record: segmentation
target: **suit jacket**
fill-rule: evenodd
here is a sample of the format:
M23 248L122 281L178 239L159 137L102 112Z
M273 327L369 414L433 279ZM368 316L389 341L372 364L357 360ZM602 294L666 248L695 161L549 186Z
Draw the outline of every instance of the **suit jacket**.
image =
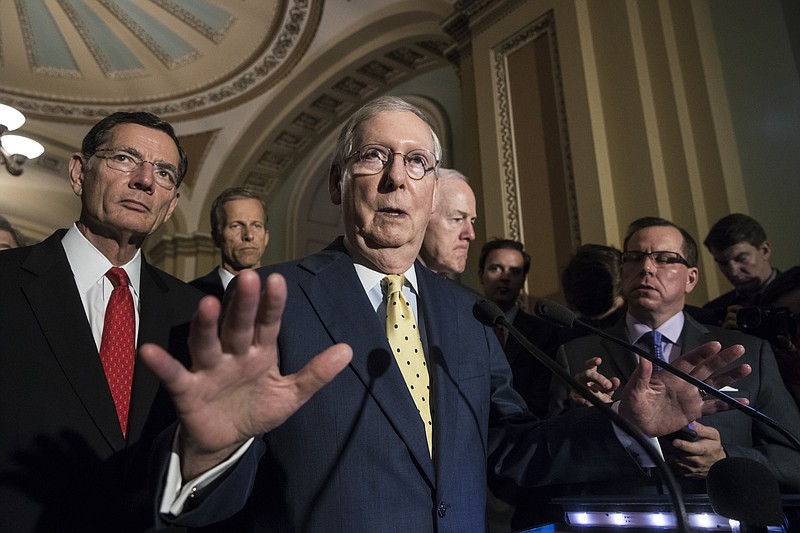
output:
M189 284L207 295L211 295L217 297L221 302L225 292L225 290L217 268L214 268L212 271L205 275L189 282Z
M751 366L753 373L731 385L738 391L728 393L732 396L748 398L751 406L775 420L794 435L800 435L800 413L783 384L769 342L737 331L702 325L685 313L685 324L679 341L682 353L710 341L719 341L723 347L741 343L747 351L736 363L745 363ZM800 489L800 453L772 429L735 409L699 418L699 422L717 429L720 433L722 444L729 457L750 457L770 467L785 491L796 492ZM583 363L588 357L599 356L604 360L598 371L607 377L618 376L622 384L617 392L618 396L637 364L637 357L631 352L609 341L596 336L588 336L570 342L560 347L557 359L573 375L584 368ZM568 390L566 386L553 380L553 401L561 410L566 409ZM607 332L623 340L628 340L624 319ZM683 483L687 489L696 492L705 492L704 484Z
M504 351L513 375L513 387L523 398L528 408L538 417L544 418L547 413L549 395L550 371L523 347L513 336L509 334L504 347ZM560 328L542 319L525 312L520 309L512 323L529 341L551 358L555 358L555 354L560 342Z
M100 359L61 240L64 229L37 245L5 251L0 256L0 459L0 510L5 530L17 532L143 531L153 523L152 500L145 477L148 451L154 437L175 419L170 400L148 368L137 361L135 368L127 440L123 438ZM201 294L178 280L143 262L140 289L140 319L138 343L155 342L176 354L186 356L186 331Z
M485 530L487 470L493 475L510 476L521 483L542 484L569 477L600 478L615 470L637 470L599 413L581 412L573 421L548 428L530 414L512 388L509 367L492 330L480 325L472 315L473 294L416 264L420 297L418 303L433 391L435 462L429 456L423 425L387 342L384 322L377 317L340 239L321 252L296 262L259 268L262 278L275 271L287 279L288 297L278 341L281 372L294 373L320 351L340 341L349 344L355 353L351 364L281 426L258 440L226 476L171 522L194 526L218 520L246 505L236 526L225 525L221 531L372 531L457 532ZM172 436L167 433L161 444L162 476ZM570 443L588 433L597 437L579 447Z

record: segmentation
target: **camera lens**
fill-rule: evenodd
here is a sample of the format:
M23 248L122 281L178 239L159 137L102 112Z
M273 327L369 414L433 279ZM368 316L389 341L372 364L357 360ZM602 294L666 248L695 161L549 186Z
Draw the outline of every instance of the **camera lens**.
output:
M742 308L737 313L737 326L743 330L750 330L759 328L762 323L762 314L760 308Z

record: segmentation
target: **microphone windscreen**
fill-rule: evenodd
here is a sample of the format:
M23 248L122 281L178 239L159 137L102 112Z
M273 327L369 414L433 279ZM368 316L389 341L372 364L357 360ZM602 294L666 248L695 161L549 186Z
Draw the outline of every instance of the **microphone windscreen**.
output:
M476 318L485 325L492 327L498 324L498 320L502 317L505 317L503 311L492 301L484 299L478 299L473 306L473 313Z
M545 299L539 299L534 306L534 313L538 316L560 325L570 327L572 326L576 318L575 313L563 306L555 302Z
M709 470L706 481L708 496L714 511L721 516L737 520L743 524L755 526L782 525L783 521L782 499L777 481L767 466L753 459L742 457L729 457L716 462Z

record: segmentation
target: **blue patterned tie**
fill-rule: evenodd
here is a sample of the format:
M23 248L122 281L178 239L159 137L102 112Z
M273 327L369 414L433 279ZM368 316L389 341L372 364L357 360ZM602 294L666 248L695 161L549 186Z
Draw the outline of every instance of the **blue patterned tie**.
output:
M646 344L651 355L657 358L661 361L665 361L662 345L662 334L656 330L645 333L642 338L644 343ZM654 365L654 371L661 370L661 367Z

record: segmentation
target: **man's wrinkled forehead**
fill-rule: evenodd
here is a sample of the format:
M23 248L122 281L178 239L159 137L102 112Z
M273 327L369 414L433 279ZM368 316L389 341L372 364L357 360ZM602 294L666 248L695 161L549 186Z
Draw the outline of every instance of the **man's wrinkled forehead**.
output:
M435 144L432 130L428 124L415 114L407 111L382 111L364 120L355 127L353 136L354 144L353 149L357 149L365 144L380 144L390 146L402 142L412 142L419 148L424 148L433 152ZM390 115L402 115L403 121L410 121L414 126L414 131L411 135L407 126L400 126L396 129L386 128L386 123L395 121Z

